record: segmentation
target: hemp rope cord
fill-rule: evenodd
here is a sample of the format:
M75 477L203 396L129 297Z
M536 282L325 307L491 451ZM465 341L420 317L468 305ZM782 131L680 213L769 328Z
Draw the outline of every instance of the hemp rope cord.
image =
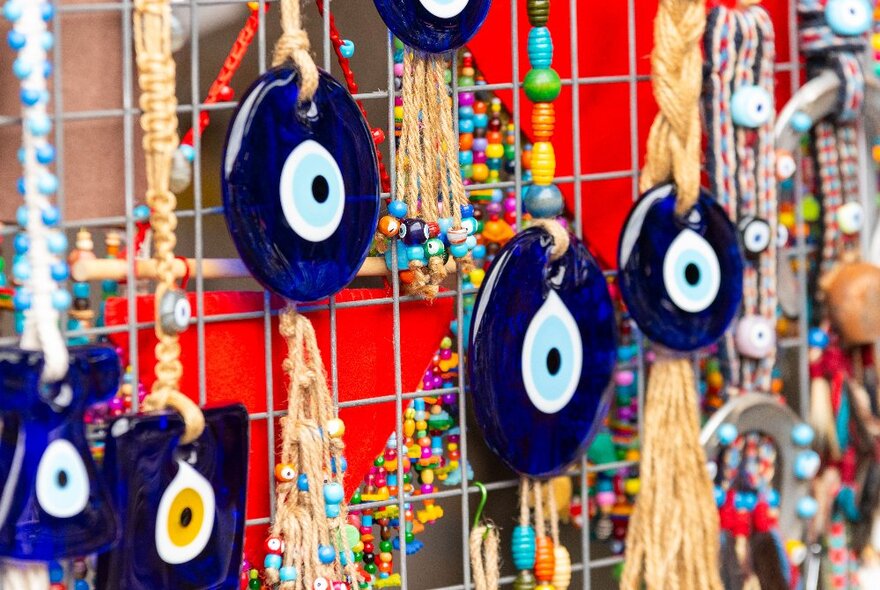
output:
M530 526L528 498L529 494L529 479L524 476L520 478L519 495L519 525L526 527Z
M570 239L568 231L555 219L536 218L529 222L529 227L535 227L540 228L547 232L551 237L553 241L553 246L550 256L550 261L553 262L564 256L570 245Z
M182 444L193 442L204 431L204 417L198 405L179 391L179 383L182 373L178 335L164 332L159 321L160 303L164 295L176 288L173 267L177 220L175 214L176 198L169 188L172 158L178 144L175 87L175 63L171 54L170 27L171 13L169 0L136 0L134 16L134 35L139 87L141 91L139 102L142 112L140 123L144 132L143 145L145 154L147 187L146 200L151 210L150 221L152 229L157 281L155 300L156 319L155 330L158 341L155 349L157 361L155 368L156 380L149 395L144 400L145 410L150 411L172 408L182 415L185 427Z
M497 527L490 521L484 521L474 526L469 537L469 550L475 590L498 590L500 583L500 536Z
M347 503L341 502L339 516L332 518L326 517L322 484L332 482L343 484L342 469L329 473L331 465L341 466L344 450L343 438L328 436L326 426L335 414L313 326L305 316L299 314L292 305L280 315L280 331L288 345L288 355L282 364L289 381L287 415L281 419L282 437L281 462L292 465L298 472L306 475L309 491L299 491L296 479L276 484L276 514L270 532L285 541L284 564L297 567L297 580L281 583L280 590L310 590L315 577L323 577L338 581L344 573L354 585L358 581L358 571L351 558L344 567L337 559L331 564L322 564L317 558L319 545L336 546L337 539L346 542L341 530L347 521ZM279 583L278 570L266 569L268 583ZM350 547L335 548L348 552Z
M546 536L546 531L542 493L542 484L538 479L532 482L532 487L534 502L534 514L536 539L541 538Z
M774 92L775 37L771 19L763 8L753 5L743 10L732 10L722 6L716 7L709 15L704 47L707 58L707 91L702 98L709 134L709 148L707 160L713 192L735 224L738 218L756 217L767 222L771 229L777 226L774 135L775 118L772 111L767 121L758 130L734 126L730 108L734 88L757 84L772 97ZM748 262L744 271L742 316L759 315L771 324L775 324L776 304L776 240L772 236L768 247L760 256L757 264ZM769 392L775 363L775 348L765 358L755 359L738 355L731 330L725 336L725 346L730 365L730 395L751 390Z
M300 0L281 0L281 21L282 33L274 49L272 65L276 68L289 59L296 65L300 74L300 85L298 101L303 102L309 101L314 95L318 87L319 79L318 69L310 53L310 42L307 34L302 28Z
M719 543L718 517L712 485L706 469L705 453L699 442L698 404L693 369L688 358L664 358L660 356L651 369L646 396L644 435L640 468L641 488L628 529L626 541L627 553L621 584L622 590L641 590L643 580L647 590L718 590L722 589L718 565ZM702 79L702 58L700 46L705 24L704 2L697 0L661 0L655 21L652 83L660 111L651 128L640 186L644 190L673 178L679 194L675 209L680 216L689 212L699 197L701 134L699 108Z

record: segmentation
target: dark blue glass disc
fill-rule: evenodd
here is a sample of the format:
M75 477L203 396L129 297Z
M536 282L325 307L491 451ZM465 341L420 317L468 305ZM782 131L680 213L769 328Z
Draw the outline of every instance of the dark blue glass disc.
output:
M0 349L0 452L0 556L43 561L79 556L107 550L116 540L119 528L108 488L99 476L86 439L83 416L89 405L109 399L118 391L121 370L118 356L112 347L90 346L70 348L70 366L63 381L52 384L42 384L43 353L15 348Z
M439 53L460 47L469 41L482 25L488 13L491 0L374 0L377 10L390 31L405 44L413 48L432 53Z
M267 71L243 96L228 130L222 165L222 190L227 225L242 259L254 277L268 289L293 301L312 301L337 293L354 278L370 247L378 219L380 187L374 139L357 105L346 89L321 70L319 87L312 102L298 106L299 74L293 67L284 66Z
M737 312L742 296L743 261L736 229L720 206L708 193L702 191L695 206L684 220L675 215L676 193L671 183L650 189L633 207L624 226L619 243L619 279L622 296L630 313L642 331L652 340L674 350L691 351L713 343L722 336Z
M614 310L603 274L585 246L574 237L564 257L550 263L552 239L544 229L533 228L518 234L497 254L484 279L473 312L468 359L470 384L476 418L491 449L511 468L524 475L540 477L558 474L582 455L606 413L608 386L616 358L616 327Z

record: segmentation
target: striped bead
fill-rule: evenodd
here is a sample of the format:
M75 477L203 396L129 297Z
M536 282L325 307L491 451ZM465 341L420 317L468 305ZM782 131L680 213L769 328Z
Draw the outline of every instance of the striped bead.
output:
M528 54L531 67L537 69L545 69L551 67L553 56L553 43L549 29L546 27L535 27L530 30L528 40Z
M514 590L536 590L536 582L535 578L530 570L526 569L527 570L521 570L515 579L513 585Z
M517 525L513 531L511 547L514 565L519 570L530 570L534 567L535 561L536 543L534 530L531 526L523 525Z
M531 170L534 183L538 185L547 185L551 184L555 176L555 170L556 164L554 148L552 144L548 142L537 142L533 145L531 157Z
M555 127L555 109L553 103L536 103L533 108L532 113L532 124L534 137L535 141L542 142L550 141L553 135Z
M549 18L550 4L550 0L528 0L527 5L527 12L530 24L534 27L538 27L545 26Z
M569 553L565 547L560 544L554 547L555 567L552 582L555 590L568 590L571 580L571 561Z
M555 559L552 539L548 536L543 536L536 539L536 559L534 569L536 579L540 582L549 582L553 577L555 569Z

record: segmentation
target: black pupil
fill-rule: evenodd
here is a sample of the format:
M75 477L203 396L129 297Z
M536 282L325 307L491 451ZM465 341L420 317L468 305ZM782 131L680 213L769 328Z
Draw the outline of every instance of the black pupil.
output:
M192 520L192 512L191 508L187 507L181 512L180 519L180 523L182 527L188 527Z
M548 352L546 362L548 371L552 375L556 375L561 367L561 357L560 353L558 349L554 347Z
M313 179L312 186L312 191L314 199L319 203L324 203L329 196L329 184L324 176L318 175Z
M685 272L684 272L686 281L691 285L695 285L699 282L700 278L700 271L696 264L690 262L685 268Z
M65 488L68 483L68 476L66 471L60 470L57 474L57 482L60 488Z

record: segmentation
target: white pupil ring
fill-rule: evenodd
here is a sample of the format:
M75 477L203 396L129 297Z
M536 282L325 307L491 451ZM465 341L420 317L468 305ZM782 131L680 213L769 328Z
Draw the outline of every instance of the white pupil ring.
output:
M418 0L423 8L433 15L442 19L450 19L459 15L466 7L470 0Z
M343 215L345 203L345 191L344 180L338 164L333 156L324 146L313 140L305 140L291 151L283 165L279 185L279 196L283 214L290 228L300 237L311 242L322 242L334 234L340 224Z

